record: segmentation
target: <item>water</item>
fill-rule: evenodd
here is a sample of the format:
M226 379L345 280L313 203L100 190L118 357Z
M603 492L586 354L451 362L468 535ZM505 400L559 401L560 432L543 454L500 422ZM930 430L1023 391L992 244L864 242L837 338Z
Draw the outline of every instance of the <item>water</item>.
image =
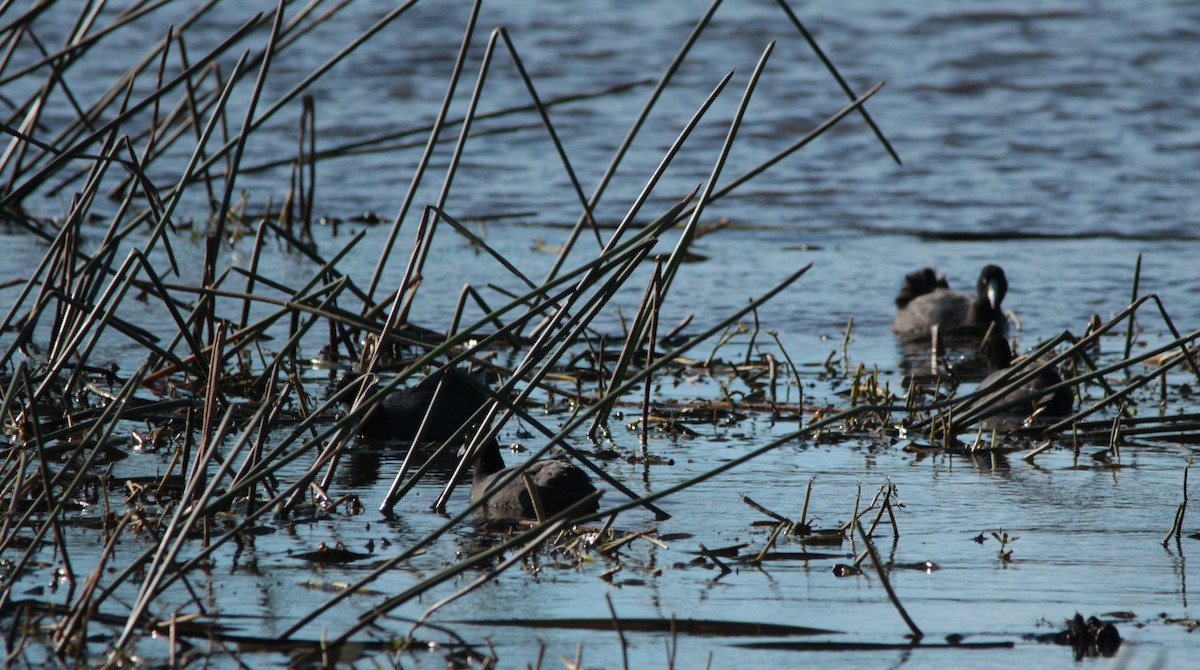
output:
M715 323L807 262L814 269L758 314L803 371L808 404L845 407L818 372L853 317L851 360L875 367L892 389L901 388L900 353L889 330L893 296L903 274L923 265L939 266L957 288L969 288L983 263L1002 263L1012 286L1004 304L1020 316L1022 350L1067 329L1081 335L1091 314L1107 318L1127 305L1137 254L1143 254L1141 292L1159 294L1183 332L1196 328L1200 289L1196 271L1200 129L1196 122L1200 8L1192 3L1011 2L992 10L941 2L899 4L854 0L795 8L855 91L887 83L866 107L905 162L894 164L857 116L706 210L705 221L728 218L730 226L695 244L706 261L684 266L664 309L665 325L694 314L693 332ZM1106 445L1053 449L1034 460L919 456L877 441L845 440L834 444L792 443L661 503L674 517L657 524L645 511L623 513L617 527L689 535L661 546L634 540L610 584L599 578L612 561L507 573L433 617L474 643L488 637L506 668L532 662L544 642L549 667L582 644L587 667L619 667L622 653L614 633L469 626L456 620L511 617L609 617L605 594L619 616L775 622L840 630L853 642L901 642L906 631L875 577L836 579L829 561L781 561L719 577L713 569L689 565L699 545L763 547L769 532L738 494L797 519L808 480L817 478L809 515L832 527L850 518L860 487L865 498L890 481L900 494L899 539L880 550L896 563L935 562L940 571L893 570L897 595L932 642L956 632L973 641L1014 641L1015 650L803 653L741 649L736 639L680 636L675 667L789 666L808 661L845 667L1070 666L1070 650L1027 641L1022 635L1054 631L1063 617L1131 610L1137 622L1119 625L1133 667L1186 667L1191 635L1159 618L1190 618L1187 554L1196 541L1160 546L1181 497L1182 470L1193 450L1185 445L1140 444L1123 450L1119 468L1088 457ZM773 2L726 1L662 99L596 213L602 223L619 220L686 119L726 71L736 75L657 188L639 220L649 220L706 179L746 79L769 40L778 40L720 184L760 163L844 105L847 100ZM544 100L659 75L704 8L704 3L547 2L486 4L451 117L463 113L489 29L505 25ZM306 580L352 581L366 573L361 564L316 569L290 556L339 539L358 552L373 540L377 558L395 555L444 521L428 509L441 483L423 482L387 522L374 511L398 463L385 454L376 476L338 484L365 502L368 512L278 525L243 555L219 551L204 597L224 613L249 615L241 633L273 637L326 596L300 587ZM437 109L463 28L466 6L420 3L311 89L316 99L319 148L426 125ZM446 208L535 281L549 269L554 254L535 250L535 239L558 245L579 214L574 195L533 113L478 122L476 131L512 129L471 139ZM415 148L323 161L318 167L317 214L346 220L368 210L390 219L399 206L425 135L417 133ZM699 425L697 440L653 439L648 449L675 464L644 466L608 460L604 469L638 491L661 490L794 429L757 416L729 427ZM553 108L551 119L588 194L650 91L645 87ZM442 329L462 284L521 287L504 269L443 228L434 247L413 320ZM275 63L263 100L271 102L393 5L356 1ZM449 565L470 541L465 529L370 585L383 596L353 598L298 634L307 640L340 629L373 603ZM87 60L93 76L69 79L83 100L122 70L189 8L171 5ZM249 165L293 156L299 107L294 102L246 147ZM268 3L236 3L207 16L186 35L196 55ZM480 102L481 114L528 102L524 88L499 53ZM30 234L5 227L0 279L27 278L42 253ZM369 282L386 230L379 226L339 267L362 285ZM246 174L237 182L257 208L286 191L286 169ZM292 287L308 280L316 268L297 254L264 257L261 271ZM632 667L667 667L666 635L629 634ZM174 329L156 305L126 300L119 313L160 333ZM659 398L713 399L722 379L699 378L693 385L659 385ZM170 454L137 453L113 469L117 477L160 472ZM109 339L95 356L133 369L143 352L127 340ZM175 244L188 284L198 281L203 247L182 236ZM411 216L380 285L398 283L418 212ZM435 201L449 153L435 160L417 204ZM59 216L68 200L60 193L26 201L32 211ZM1162 324L1146 313L1140 340L1147 346L1170 338ZM614 305L631 315L645 281L636 277ZM349 238L321 227L316 243L326 257ZM1014 535L1012 563L1000 561L991 531ZM394 613L414 619L452 586ZM617 427L615 446L636 452L636 436ZM45 40L62 33L65 13L47 18ZM617 334L621 325L614 306L597 322ZM405 657L405 663L442 664L440 653ZM146 640L141 653L164 659L166 646ZM408 632L410 624L387 620L381 636ZM18 582L18 591L48 580L35 570ZM164 161L150 175L171 184L175 174ZM232 262L245 264L249 240L230 251ZM72 117L66 106L49 111L48 125ZM574 257L580 263L595 253L584 237ZM16 299L16 286L0 289L0 306ZM1110 363L1121 345L1114 337L1103 344ZM195 205L182 216L203 220L208 211ZM187 608L182 590L162 602ZM247 90L237 90L233 109L244 110ZM74 555L77 570L87 574L89 557ZM523 440L511 425L503 440ZM1143 397L1142 415L1158 411ZM4 93L19 99L21 81Z

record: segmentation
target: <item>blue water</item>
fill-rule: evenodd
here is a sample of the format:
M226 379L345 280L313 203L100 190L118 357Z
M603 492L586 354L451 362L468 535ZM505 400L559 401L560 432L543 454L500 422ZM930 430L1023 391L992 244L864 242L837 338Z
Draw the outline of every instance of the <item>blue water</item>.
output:
M693 246L707 260L684 266L663 308L664 325L694 315L693 332L714 324L806 263L814 268L757 315L804 372L806 405L845 405L818 371L854 318L849 359L876 368L895 392L902 388L899 351L889 329L894 294L904 273L928 264L944 270L955 288L969 288L982 264L1004 265L1021 350L1067 330L1081 335L1093 313L1105 320L1128 304L1137 256L1142 254L1141 294L1158 293L1182 332L1199 327L1200 177L1200 7L1194 3L1009 2L1000 7L853 0L794 7L855 92L887 82L866 108L903 160L897 166L857 115L707 209L703 221L730 223ZM837 579L826 562L787 561L725 575L689 564L698 545L763 547L769 532L738 494L797 519L808 480L816 478L810 515L830 527L850 518L860 487L865 500L890 481L900 488L899 539L881 550L896 563L934 561L941 571L892 571L897 594L932 642L957 632L974 641L1016 641L1016 650L811 653L743 650L725 638L679 637L676 667L791 666L808 663L855 667L1075 667L1068 649L1025 641L1023 634L1049 632L1070 615L1131 611L1142 626L1119 623L1131 667L1188 667L1192 636L1161 618L1191 618L1188 556L1196 540L1161 547L1180 498L1188 445L1137 446L1123 450L1120 468L1105 466L1062 445L1035 460L917 456L873 441L790 444L661 503L674 517L658 524L644 511L621 514L618 528L691 534L662 548L635 540L611 585L599 577L612 563L509 572L433 617L476 644L490 638L504 668L532 664L544 642L547 668L582 649L586 667L620 667L622 651L614 633L467 626L453 621L476 618L608 617L607 594L619 616L763 621L836 629L850 641L901 642L907 631L874 576ZM718 184L727 183L793 142L848 102L845 96L773 2L725 1L654 111L595 213L603 224L619 221L683 124L727 71L735 75L657 187L638 221L648 221L707 179L743 87L767 43L777 42ZM698 2L571 2L485 3L451 116L464 114L489 31L505 26L544 100L659 76L706 5ZM580 212L574 193L535 114L524 112L477 123L470 138L446 208L535 281L548 271L555 257L537 246L561 244ZM467 3L419 3L314 86L319 150L425 126L437 111L463 30ZM255 570L221 552L208 589L222 612L255 616L245 633L270 637L327 596L300 588L306 580L352 581L364 573L357 567L312 569L287 555L341 539L354 550L387 537L389 557L444 522L428 510L440 483L423 483L388 522L373 511L398 464L386 456L376 480L341 485L365 501L368 512L283 527L259 540ZM407 137L415 146L323 161L317 166L316 215L346 221L338 234L319 226L315 242L326 257L348 241L363 211L395 216L426 137ZM759 415L732 427L698 426L699 440L653 439L647 448L675 465L646 467L610 460L605 469L637 490L661 490L794 429ZM552 108L550 118L588 195L651 90L645 86ZM444 227L439 232L412 319L442 330L463 284L521 289L508 272ZM261 110L394 5L363 1L351 4L275 60ZM88 101L192 7L172 4L106 41L66 81ZM369 606L450 564L467 538L465 529L370 586L383 596L354 598L299 634L308 640L338 631ZM452 143L441 146L386 267L381 293L398 283L423 204L437 200ZM294 101L248 142L245 166L294 156L300 103ZM480 99L479 114L526 104L529 98L503 52L497 54ZM194 57L269 2L226 4L184 34ZM33 274L42 247L27 233L5 226L0 281ZM286 193L288 168L246 173L237 181L255 212ZM338 268L361 285L369 284L387 229L379 225ZM260 271L290 287L306 283L317 266L295 253L265 256ZM630 667L667 667L666 635L630 634ZM595 323L612 335L637 307L649 265ZM658 386L661 399L713 399L725 379L700 375L689 384ZM174 240L185 284L198 282L203 247L184 232ZM157 305L126 300L120 314L155 331L174 332ZM132 370L143 355L134 343L112 338L95 355ZM173 183L193 144L185 143L149 169L161 187ZM136 454L116 468L121 476L162 471L169 454ZM24 204L34 213L61 217L70 195L40 192ZM1142 346L1171 339L1161 321L1147 312L1140 321ZM971 541L1001 529L1016 537L1011 565L997 559L995 540ZM46 16L41 39L60 42L70 11ZM614 422L614 445L636 452L637 437ZM238 128L250 91L236 90L229 123ZM73 118L69 105L47 106L47 128ZM251 237L227 248L229 263L245 265ZM584 234L571 262L593 258L597 243ZM190 200L178 218L206 221L204 203ZM413 618L450 588L395 612ZM720 352L728 360L745 355L744 336ZM2 92L18 100L32 84L16 80ZM1124 343L1110 337L1100 353L1111 362ZM19 285L0 289L0 308L15 302ZM148 639L142 653L163 659L166 647ZM391 620L382 635L406 633L410 624ZM94 210L111 214L117 204L99 201ZM435 653L406 661L441 664ZM103 231L84 230L93 246ZM513 425L503 438L523 440ZM1158 411L1148 398L1138 411Z

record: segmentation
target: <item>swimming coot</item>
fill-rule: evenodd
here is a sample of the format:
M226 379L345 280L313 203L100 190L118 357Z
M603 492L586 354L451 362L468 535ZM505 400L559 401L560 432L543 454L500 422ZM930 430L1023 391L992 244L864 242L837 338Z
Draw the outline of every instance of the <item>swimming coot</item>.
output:
M1073 408L1073 396L1069 388L1058 389L1052 393L1043 393L1044 390L1063 381L1058 372L1051 367L1044 367L1039 373L1002 395L995 394L987 395L979 402L990 404L1002 404L1024 397L1024 401L1005 410L1006 414L1032 415L1037 411L1039 416L1058 417L1069 415ZM1013 360L1011 349L1005 338L992 335L986 339L982 347L982 353L988 364L989 374L979 385L979 391L984 391L994 386L1005 387L1014 379L1025 376L1038 367L1037 361L1031 362L1001 383L1001 378L1011 371Z
M358 430L358 435L377 440L413 441L436 394L437 399L422 437L426 442L443 442L459 430L490 397L467 373L457 369L450 369L425 378L413 386L398 390L386 396L368 411ZM347 376L339 385L339 390L365 381L362 376ZM344 402L348 405L355 399L352 393ZM444 379L441 391L437 392L439 381Z
M1000 305L1007 290L1007 282L1003 269L994 265L988 265L981 270L975 295L950 290L944 276L939 276L933 268L924 268L906 276L904 285L895 300L898 310L893 323L893 330L905 341L930 338L932 327L937 326L941 335L967 335L979 338L994 324L995 331L1002 337L1007 335L1007 322Z
M536 513L532 499L523 478L519 476L497 489L495 484L513 469L506 468L497 443L494 439L482 445L473 462L473 481L470 494L471 502L487 498L487 516L513 517L536 519ZM553 516L593 493L596 489L589 477L582 469L563 459L554 458L531 463L525 471L533 483L546 517ZM595 512L600 506L596 499L578 512Z

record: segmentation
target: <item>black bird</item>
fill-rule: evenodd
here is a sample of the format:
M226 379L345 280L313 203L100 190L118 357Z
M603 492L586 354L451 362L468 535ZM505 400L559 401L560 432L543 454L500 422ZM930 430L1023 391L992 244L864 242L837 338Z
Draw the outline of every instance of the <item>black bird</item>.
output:
M457 369L451 369L425 378L413 386L390 393L369 410L359 427L358 434L374 440L393 440L411 442L415 437L436 394L437 399L422 437L425 442L441 442L452 436L488 401L489 395L474 382L467 373ZM351 376L342 380L338 390L366 381L360 376ZM351 395L344 401L348 405L353 402L355 396ZM442 390L437 392L439 381L444 380Z
M424 442L443 442L461 428L492 396L466 373L456 369L450 370L427 377L415 385L389 394L367 413L359 428L359 435L373 439L412 442L428 411L430 416L423 434ZM472 502L487 497L490 516L508 518L536 518L536 512L523 478L519 477L497 489L492 485L507 473L496 439L492 438L477 453L472 464L473 476L470 498ZM597 490L588 476L582 469L564 460L551 459L532 463L525 469L534 484L546 515L552 516ZM350 377L339 383L339 389L364 382L363 377ZM580 512L596 511L599 506L597 500Z
M533 501L522 477L518 476L503 486L496 488L496 483L514 468L506 468L497 443L494 439L481 446L473 462L473 481L470 494L471 503L486 497L487 501L486 515L492 517L537 519ZM596 489L589 477L582 469L563 459L554 458L531 463L525 471L532 481L546 517L553 516L593 493ZM580 513L596 511L599 507L598 499L581 509Z
M1040 416L1059 417L1069 415L1073 408L1073 396L1069 388L1058 389L1052 393L1045 393L1044 390L1063 381L1059 373L1051 367L1045 366L1036 375L1003 394L985 395L981 401L990 404L1001 404L1024 397L1024 401L1006 410L1005 413L1029 416L1038 410ZM991 373L978 385L981 392L995 386L1007 386L1012 380L1026 375L1038 367L1037 361L1032 362L1010 376L1008 380L1001 382L1001 378L1010 372L1013 362L1013 355L1006 339L993 334L985 340L981 350Z
M1000 305L1007 291L1007 281L1002 268L990 264L981 270L975 295L950 290L944 276L940 276L931 268L925 268L909 274L895 300L898 310L893 323L893 329L902 340L909 341L930 338L932 327L937 326L941 335L964 334L979 338L994 324L994 330L1003 338L1007 333L1007 321Z

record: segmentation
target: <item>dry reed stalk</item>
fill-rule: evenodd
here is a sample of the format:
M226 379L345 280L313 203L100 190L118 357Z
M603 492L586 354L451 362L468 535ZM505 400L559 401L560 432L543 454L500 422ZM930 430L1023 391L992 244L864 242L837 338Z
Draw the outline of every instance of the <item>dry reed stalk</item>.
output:
M537 285L525 275L501 254L495 250L481 238L473 233L464 225L456 219L447 214L438 206L431 205L426 208L437 214L437 220L443 220L450 225L461 235L466 238L473 247L481 249L491 257L517 279L531 289L536 289Z
M815 477L810 477L806 486L804 500L802 506L799 523L796 527L802 535L806 535L810 534L811 530L807 520L807 515L811 498L813 487L815 483Z
M786 362L790 381L797 389L798 397L796 403L798 416L802 416L803 408L803 386L800 379L798 370L790 355L779 339L777 330L769 330L768 333L772 338L780 352L782 353Z
M524 86L556 152L583 211L582 217L595 235L598 246L603 246L599 231L591 207L550 118L546 106L542 101L506 29L501 26L495 30L503 41L515 68Z
M1172 526L1166 537L1162 541L1162 547L1167 547L1172 537L1176 540L1177 547L1181 545L1182 535L1182 528L1188 500L1188 476L1192 462L1190 459L1184 468L1182 490L1182 500L1177 508Z
M826 68L850 100L856 100L856 95L829 58L825 54L811 34L799 19L786 0L776 0L777 3L814 53ZM859 107L859 113L892 158L899 165L903 165L900 157L877 126L865 107Z
M774 49L775 42L771 41L764 49L750 76L726 133L725 137L699 198L692 207L688 221L683 230L674 250L667 261L663 275L664 293L668 292L686 252L695 236L695 232L704 209L712 199L719 179L759 80Z
M470 285L464 285L457 302L452 320L446 331L446 336L449 337L460 330L460 325L468 296L472 299L484 314L490 314L494 311L488 302ZM515 350L520 348L520 344L511 330L505 328L503 323L497 319L493 323L498 332L503 332L503 337L509 347ZM505 293L509 297L516 297L511 294Z
M654 361L655 349L662 298L662 263L656 260L651 286L653 287L650 320L650 329L646 342L646 355L645 366L650 367ZM647 376L644 388L642 422L642 445L644 450L648 438L649 424L649 412L652 378Z
M760 331L760 327L759 318L757 310L752 310L751 314L753 322L753 326L750 331L750 336L747 344L747 348L743 363L744 365L749 366L752 364L752 355L756 345L757 337Z
M872 563L889 599L911 631L911 636L915 644L919 643L924 635L900 602L891 585L881 560L871 538L860 525L858 529L861 538L871 559Z
M441 528L431 533L423 539L394 558L385 561L355 586L342 593L351 593L377 578L381 574L406 560L449 530L454 527L486 501L480 500L472 504L451 519ZM562 429L555 440L560 440L576 428L587 418L589 412L585 412ZM807 267L794 275L766 296L752 304L751 308L775 295L805 272ZM323 605L305 619L310 620L342 600L345 595L339 595ZM743 461L738 459L731 464L724 464L695 480L699 481L709 478ZM626 503L624 508L666 496L668 492L659 492L639 500ZM556 443L554 439L541 450L531 455L529 462L541 457ZM520 475L523 470L517 467L506 477L506 481L497 484L502 485ZM635 379L625 383L618 391L623 393L641 380ZM720 329L714 328L698 337L695 341L702 341ZM284 633L285 638L295 633L301 625L297 624ZM344 634L342 640L346 639L359 628L355 627ZM668 358L664 357L655 363L655 367L663 365ZM740 318L744 312L733 315L732 319ZM592 516L608 514L610 511L603 511ZM769 446L774 448L783 441ZM755 454L766 453L763 449ZM422 593L427 587L419 589ZM677 490L682 487L672 487Z
M97 421L83 436L78 445L68 456L69 462L78 463L77 472L73 478L69 476L70 469L64 467L51 479L49 487L45 488L33 499L16 524L17 528L26 527L31 521L34 511L44 504L48 507L49 513L45 521L36 526L33 537L26 552L13 563L12 574L18 574L32 560L40 540L55 525L67 506L71 504L73 495L80 488L86 472L94 465L104 445L119 422L125 402L139 385L141 377L146 371L143 365L125 382L115 401L106 406ZM7 586L0 595L0 610L5 609L13 596ZM6 545L14 538L15 534L0 539L0 554L4 551ZM52 492L61 487L60 499L51 500ZM90 443L96 445L84 456L84 449Z
M745 494L741 494L739 498L743 503L756 510L770 517L777 522L781 524L792 524L791 520L784 516L768 509L758 503Z
M760 565L773 547L774 547L779 536L783 532L791 525L790 522L779 522L773 529L767 541L762 549L751 562L755 564Z
M383 245L374 273L366 293L369 301L373 299L382 277L386 264L408 211L416 195L417 190L429 165L442 130L467 58L470 42L473 36L482 0L474 0L467 21L463 36L447 86L447 90L440 106L421 157L415 169L408 189ZM405 8L416 3L412 0Z
M100 138L109 136L126 121L133 116L143 111L159 98L172 90L194 74L255 28L262 15L257 15L228 37L216 48L149 96L124 109L114 118L100 125L70 146L58 149L56 154L47 160L44 165L20 184L14 184L0 199L0 209L14 207L72 160L79 158L84 152L85 148Z
M225 173L225 187L222 203L217 213L214 236L220 241L226 238L226 227L237 176L246 144L251 134L256 110L266 82L270 66L275 55L276 44L280 36L284 12L285 0L279 0L279 4L275 12L269 37L263 51L257 76L247 106L241 130L236 137L232 156Z
M1129 303L1134 305L1138 300L1138 296L1142 262L1142 255L1139 251L1136 261ZM1129 358L1131 353L1136 325L1134 317L1131 315L1127 323L1124 351L1124 358Z
M609 594L605 592L605 601L609 610L614 629L617 634L621 649L622 655L622 669L628 670L629 666L628 653L628 645L619 620L617 616Z
M871 503L863 512L864 514L877 506L878 511L867 530L867 534L873 537L876 528L881 520L885 511L889 514L893 528L894 534L894 539L899 537L898 528L891 510L891 498L894 491L894 485L889 483L880 489Z
M306 233L303 239L310 242L314 239L311 230L316 192L316 161L311 157L315 153L316 141L316 115L314 97L306 94L302 99L303 110L300 134L301 138L299 149L297 174L299 178L299 190L301 194L301 208L300 217ZM307 147L303 142L307 132ZM307 171L301 168L307 164Z

